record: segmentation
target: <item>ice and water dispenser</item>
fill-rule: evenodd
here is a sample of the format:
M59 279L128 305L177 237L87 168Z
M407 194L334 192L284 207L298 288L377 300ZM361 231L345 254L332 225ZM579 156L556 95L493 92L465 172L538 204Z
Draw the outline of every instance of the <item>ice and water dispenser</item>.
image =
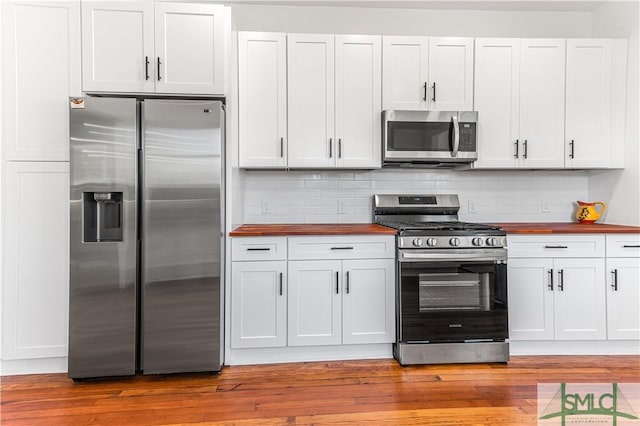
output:
M123 209L123 192L83 192L83 228L84 242L115 242L123 240L123 219L122 215Z

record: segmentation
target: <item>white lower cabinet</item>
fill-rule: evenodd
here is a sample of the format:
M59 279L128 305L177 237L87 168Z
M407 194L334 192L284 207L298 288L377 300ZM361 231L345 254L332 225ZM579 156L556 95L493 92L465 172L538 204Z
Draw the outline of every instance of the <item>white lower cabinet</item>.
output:
M389 259L381 260L307 260L289 262L289 322L288 341L290 346L330 345L364 343L391 343L395 340L394 295L394 260Z
M605 340L607 330L604 262L604 236L580 236L521 236L509 237L510 258L508 264L509 306L510 340Z
M6 170L3 195L5 248L3 258L2 356L4 360L9 360L62 357L67 356L68 326L69 235L69 164L65 162L6 162L4 166Z
M607 332L609 340L640 340L640 234L611 234L606 237L607 258L606 262L607 298Z
M233 284L231 291L231 347L236 348L259 347L286 347L286 304L287 291L285 287L287 270L285 261L264 261L262 262L233 262L232 269Z
M395 236L354 235L350 236L284 237L232 237L232 261L230 331L232 349L248 349L317 346L334 347L338 345L392 343L395 339Z

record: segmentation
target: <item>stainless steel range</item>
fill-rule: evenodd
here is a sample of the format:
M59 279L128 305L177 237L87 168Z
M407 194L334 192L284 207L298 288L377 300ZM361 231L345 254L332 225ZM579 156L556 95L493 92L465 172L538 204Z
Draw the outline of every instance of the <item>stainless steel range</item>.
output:
M484 362L505 362L509 361L507 290L507 253L505 232L496 226L462 222L458 220L459 202L457 195L374 195L374 222L397 229L397 340L394 346L394 355L402 365L419 364Z

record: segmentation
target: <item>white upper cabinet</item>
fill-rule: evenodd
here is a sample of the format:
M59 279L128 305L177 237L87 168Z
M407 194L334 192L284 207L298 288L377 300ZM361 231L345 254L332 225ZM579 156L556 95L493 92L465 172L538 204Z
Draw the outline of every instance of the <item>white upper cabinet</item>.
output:
M188 93L197 94L201 93L220 94L224 93L224 65L225 29L224 8L205 4L186 4L157 2L155 6L155 44L156 60L161 62L156 71L161 74L156 74L156 91L164 93Z
M5 160L47 161L69 161L68 142L69 138L68 127L69 96L81 96L80 29L80 1L54 2L42 2L21 1L17 2L2 2L2 18L1 33L3 56L3 102L2 135Z
M334 35L290 34L288 40L288 133L289 137L288 152L288 166L293 167L311 167L326 168L334 166L336 154L334 132Z
M84 2L82 11L83 29L83 87L84 91L181 93L200 94L224 94L224 46L226 35L225 11L223 6L197 4L137 2Z
M475 109L480 117L477 127L478 159L473 167L502 168L512 168L518 165L519 112L520 106L520 41L516 39L476 39L475 52Z
M336 166L348 168L380 168L381 162L381 36L354 36L336 36L335 41L335 136L337 140Z
M529 168L564 167L564 98L565 76L565 39L526 39L521 41L520 92L520 154L521 166Z
M429 37L429 51L428 74L430 79L431 91L429 102L429 109L443 111L469 111L473 109L473 77L474 43L473 38L438 37Z
M611 114L611 48L612 40L602 39L568 39L567 44L566 98L566 167L597 167L608 164Z
M384 36L383 41L383 110L473 110L473 38Z
M154 27L153 2L84 2L82 9L82 34L83 90L88 91L143 92L153 92L154 88L156 59L154 55Z
M383 43L383 110L423 110L428 108L427 91L428 87L428 60L429 46L428 39L424 37L384 36Z
M238 36L239 102L239 166L243 168L284 168L287 164L287 98L286 47L286 34L279 33L240 32Z

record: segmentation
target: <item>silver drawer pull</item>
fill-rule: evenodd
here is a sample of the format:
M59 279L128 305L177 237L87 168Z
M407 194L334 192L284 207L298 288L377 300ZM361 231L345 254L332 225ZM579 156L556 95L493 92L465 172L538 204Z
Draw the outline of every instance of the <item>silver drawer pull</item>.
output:
M352 250L355 248L353 247L331 247L331 250Z
M270 248L247 248L247 251L269 251L272 249Z
M640 245L623 245L623 248L640 248Z
M545 245L544 249L545 248L550 249L567 249L568 247L569 246L557 245L553 246L549 245Z

